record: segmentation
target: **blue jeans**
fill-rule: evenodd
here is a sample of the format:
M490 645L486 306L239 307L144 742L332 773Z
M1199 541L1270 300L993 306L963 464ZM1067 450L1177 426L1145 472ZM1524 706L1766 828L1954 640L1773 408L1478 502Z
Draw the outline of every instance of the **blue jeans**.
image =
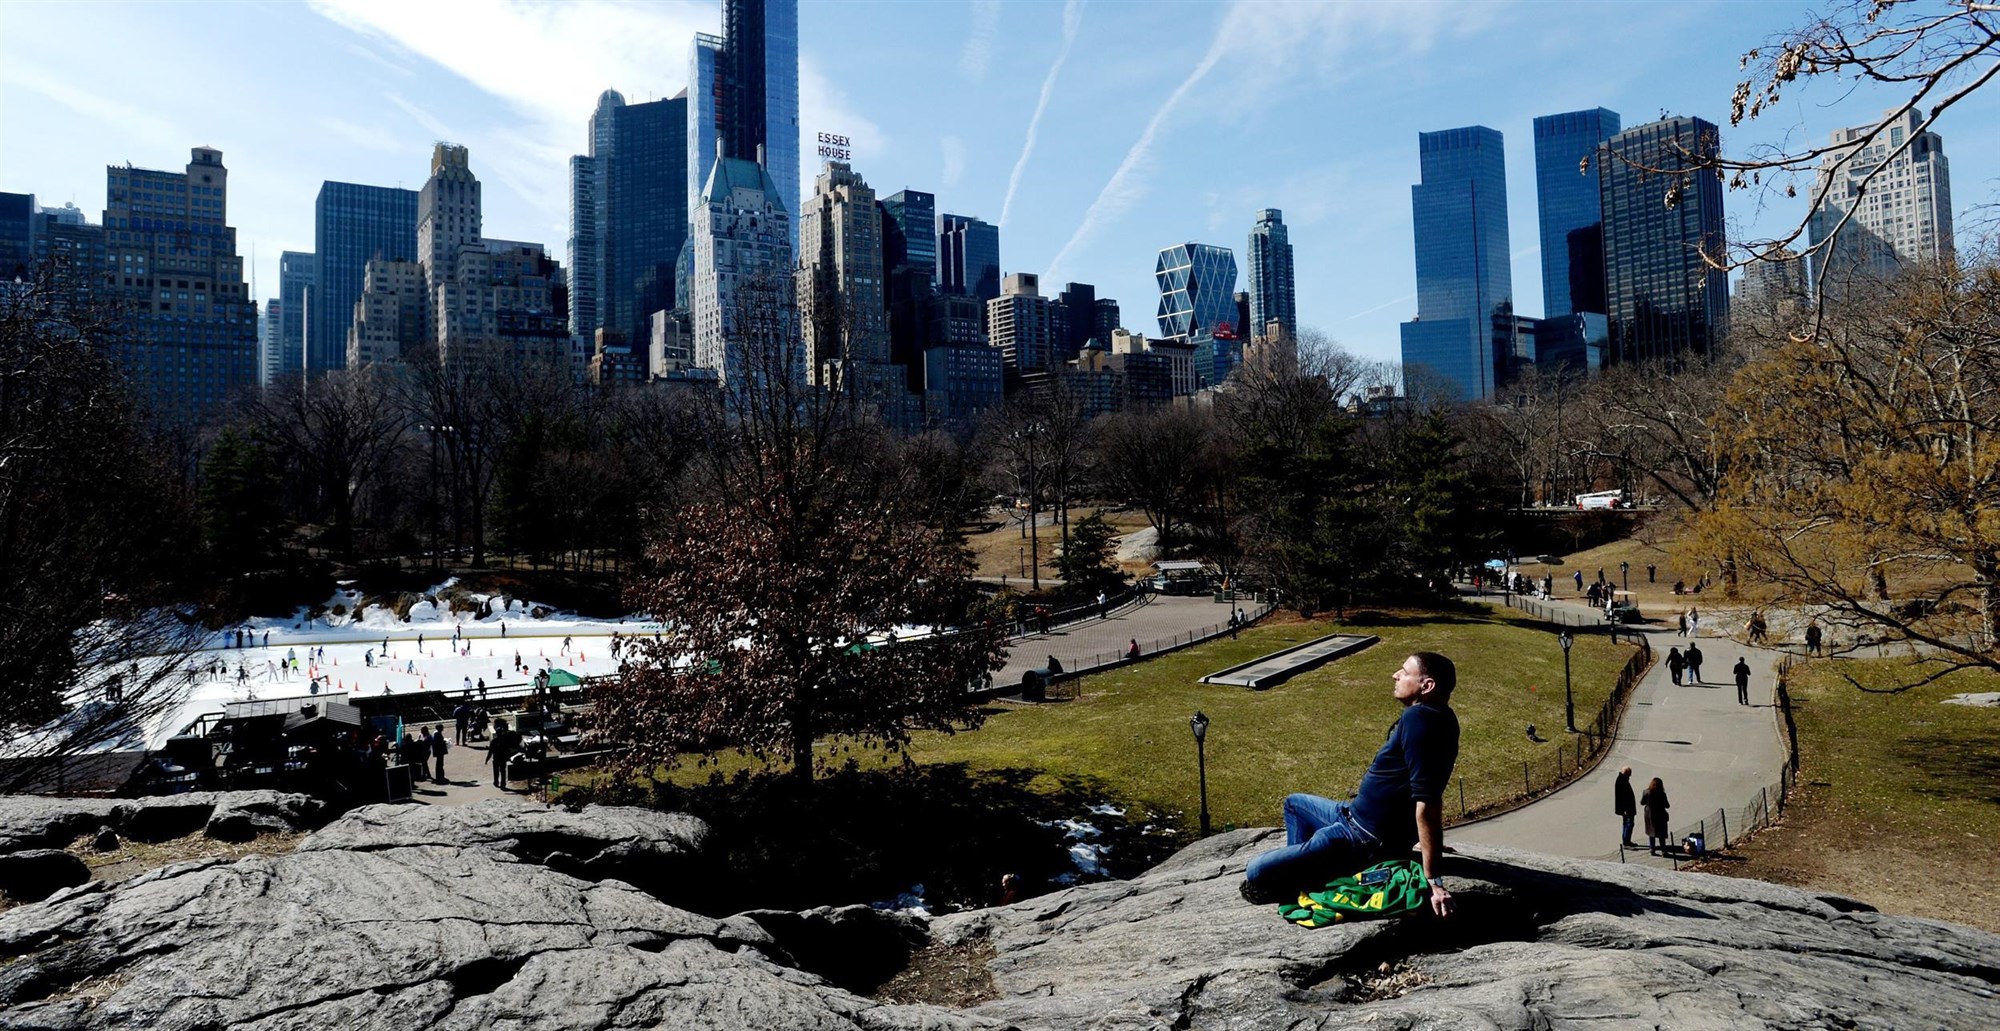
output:
M1631 814L1621 815L1622 825L1622 833L1621 844L1632 844L1632 833L1635 823L1635 815Z
M1353 874L1370 864L1382 849L1380 841L1353 818L1350 803L1302 793L1287 796L1282 807L1287 836L1287 846L1255 856L1247 869L1247 880L1255 887L1284 891Z

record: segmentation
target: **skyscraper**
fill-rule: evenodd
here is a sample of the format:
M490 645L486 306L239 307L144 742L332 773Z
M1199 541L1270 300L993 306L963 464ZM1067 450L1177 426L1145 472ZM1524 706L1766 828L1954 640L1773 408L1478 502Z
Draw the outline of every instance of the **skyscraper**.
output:
M569 244L570 284L569 296L571 332L579 353L596 329L604 324L600 305L605 292L604 278L608 188L606 167L614 146L614 119L625 100L615 89L603 91L589 121L587 153L571 157L571 211Z
M1001 352L1010 378L1024 374L1046 371L1058 365L1052 300L1040 295L1037 275L1017 273L1005 277L1001 295L987 302L987 334L991 347Z
M1419 134L1421 182L1412 187L1418 316L1401 326L1402 361L1406 367L1422 367L1451 386L1461 398L1478 399L1491 395L1501 359L1494 342L1495 315L1511 313L1511 277L1502 133L1482 125Z
M695 276L692 289L695 365L714 371L725 388L772 375L784 375L802 383L806 371L795 342L791 210L784 203L771 172L749 159L717 158L692 225Z
M270 298L265 301L259 314L259 351L258 381L260 386L272 386L282 361L282 344L281 327L282 301L278 298Z
M882 216L883 260L885 273L891 360L907 367L910 386L922 389L925 366L921 353L931 342L927 332L930 320L937 255L935 197L931 193L905 189L881 198L878 203Z
M1247 251L1249 266L1250 321L1248 325L1236 327L1238 333L1248 339L1263 334L1270 322L1280 322L1288 334L1297 334L1296 304L1292 246L1279 209L1264 209L1259 211L1250 233Z
M1726 332L1729 308L1727 275L1703 261L1703 254L1719 257L1724 251L1723 185L1713 174L1702 172L1683 178L1670 174L1685 165L1687 155L1713 155L1720 148L1717 126L1699 118L1673 117L1626 130L1612 137L1598 153L1609 321L1606 360L1615 363L1677 358L1686 353L1709 355ZM1668 204L1668 190L1679 191L1673 203Z
M688 99L677 98L617 107L613 112L613 144L609 158L599 157L608 186L604 236L606 257L603 272L600 326L619 330L633 340L648 339L652 312L674 307L674 264L687 238L688 211L685 205L685 163L690 153L686 136Z
M39 218L33 194L0 193L0 282L6 282L26 275L35 261L35 225Z
M1826 155L1818 171L1813 197L1821 198L1811 217L1815 277L1824 288L1838 289L1855 274L1876 278L1890 277L1905 264L1951 257L1955 249L1949 169L1940 135L1920 130L1923 114L1914 109L1870 140L1876 125L1844 129L1833 132L1834 151Z
M1621 130L1621 118L1616 112L1598 108L1537 117L1533 124L1535 146L1539 236L1541 251L1544 317L1553 318L1578 311L1603 312L1606 305L1603 278L1602 217L1596 158L1600 146Z
M1235 301L1237 266L1230 248L1189 242L1162 248L1156 261L1156 281L1161 292L1156 314L1162 336L1184 339L1197 350L1195 374L1204 385L1221 382L1240 358L1236 329L1239 319Z
M316 253L285 251L280 256L280 309L278 362L271 370L273 376L297 376L307 369L307 341L310 331L308 323L309 310L316 302L315 294L319 265Z
M157 412L189 418L212 410L233 393L253 385L257 370L257 333L255 305L244 282L233 229L227 225L227 171L219 149L195 147L183 172L158 171L125 166L109 166L104 224L107 241L107 292L132 306L129 343L118 345L113 354Z
M718 157L722 134L719 106L725 83L721 70L722 56L726 43L722 37L698 33L693 38L690 55L687 94L687 203L691 221L703 198L708 177L713 170ZM747 155L730 155L755 160L753 152Z
M471 171L467 147L439 142L434 148L430 177L419 195L418 248L424 293L424 340L436 348L436 360L450 369L490 371L497 368L571 363L573 356L569 337L567 290L562 268L539 244L483 238L480 183Z
M1058 361L1075 360L1095 332L1097 299L1094 284L1066 283L1056 300L1054 315L1057 340Z
M809 382L828 387L840 386L877 391L885 387L881 373L889 364L890 342L885 317L882 224L873 189L845 162L829 162L800 213L798 235L800 250L796 285Z
M937 234L938 284L940 292L970 296L983 303L999 296L1001 290L1000 251L997 227L978 218L945 213L939 216Z
M412 261L416 258L417 191L329 181L322 183L315 205L317 271L308 318L312 321L307 333L307 371L313 373L345 367L348 330L355 304L364 289L366 264L374 259Z
M728 157L753 160L762 159L776 186L776 195L789 213L800 210L800 151L797 0L723 0L724 45L718 65L722 80L717 113Z

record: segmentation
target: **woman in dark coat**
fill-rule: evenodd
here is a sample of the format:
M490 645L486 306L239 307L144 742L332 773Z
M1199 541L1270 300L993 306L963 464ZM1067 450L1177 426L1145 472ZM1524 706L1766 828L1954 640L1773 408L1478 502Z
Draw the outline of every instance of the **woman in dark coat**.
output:
M1686 667L1686 660L1679 648L1674 645L1665 660L1670 672L1672 683L1678 685L1682 683L1683 672Z
M1640 805L1643 810L1645 831L1649 841L1649 854L1659 855L1663 847L1670 852L1672 848L1671 835L1669 824L1669 801L1660 777L1653 777L1640 798Z

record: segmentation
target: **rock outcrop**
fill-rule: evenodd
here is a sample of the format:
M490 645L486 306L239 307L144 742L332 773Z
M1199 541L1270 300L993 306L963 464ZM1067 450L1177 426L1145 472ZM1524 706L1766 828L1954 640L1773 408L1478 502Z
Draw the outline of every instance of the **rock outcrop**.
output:
M922 920L850 909L703 916L614 878L583 877L606 853L673 865L701 848L700 822L639 811L490 806L470 815L425 807L369 807L328 826L291 854L178 864L115 886L88 884L0 914L0 1028L542 1028L1062 1029L1490 1027L2000 1027L2000 937L1954 925L1879 915L1854 902L1761 883L1481 849L1450 858L1449 877L1462 909L1451 922L1417 917L1304 931L1236 895L1243 866L1276 832L1236 831L1201 842L1135 880L1081 886L1006 907ZM960 1009L919 1002L893 1004L859 994L915 949L912 971L942 951L983 964L980 994L956 996ZM699 886L684 883L665 892L695 906ZM922 991L898 980L897 999L924 998Z
M310 795L265 790L223 792L199 792L129 799L62 798L37 796L0 796L0 855L28 849L63 848L78 836L107 828L124 837L144 841L162 841L201 831L218 840L243 841L262 833L300 831L320 825L327 815L324 803Z

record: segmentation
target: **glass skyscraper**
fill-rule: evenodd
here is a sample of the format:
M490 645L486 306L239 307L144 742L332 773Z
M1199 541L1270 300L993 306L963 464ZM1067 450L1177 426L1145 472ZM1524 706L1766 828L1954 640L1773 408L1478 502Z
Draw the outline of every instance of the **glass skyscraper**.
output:
M355 304L363 291L366 264L370 259L415 260L418 193L412 190L325 181L316 201L316 253L319 266L309 308L304 314L310 321L306 341L307 372L315 373L345 367L347 335ZM287 319L292 320L290 295L284 297Z
M934 274L937 267L938 248L935 234L936 216L935 196L930 193L905 189L886 196L880 202L885 221L884 249L885 267L892 270L900 266L920 268L928 274Z
M316 303L316 285L319 268L316 253L285 251L280 255L280 290L281 312L278 333L278 362L269 369L272 376L296 376L307 368L306 343L310 330L306 324L309 308Z
M1601 145L1620 131L1622 121L1616 112L1600 108L1537 117L1533 122L1544 315L1548 319L1581 311L1604 313L1606 304L1602 262L1602 216L1596 156Z
M984 303L999 296L1001 284L998 227L977 218L946 213L939 217L937 233L938 283L940 292L970 296Z
M614 141L609 158L599 158L607 167L608 190L604 231L606 254L601 325L626 333L629 341L649 338L651 313L675 306L674 264L687 238L689 212L686 206L687 101L685 97L622 106L614 112Z
M692 214L700 205L708 177L714 169L720 138L719 103L723 82L719 68L725 41L719 36L696 33L690 53L687 117L687 210Z
M608 196L608 164L615 145L615 117L626 101L616 90L604 90L589 121L588 153L571 157L571 213L569 247L569 324L576 349L588 354L595 330L604 324L603 300Z
M1418 316L1401 327L1402 360L1407 369L1421 367L1450 384L1462 399L1479 399L1491 395L1500 359L1494 340L1495 315L1511 314L1511 273L1502 133L1488 127L1473 126L1419 134L1421 182L1412 187Z
M1280 209L1264 209L1259 211L1249 237L1247 256L1249 267L1249 319L1247 325L1236 327L1239 335L1249 339L1264 333L1269 322L1280 322L1288 333L1296 333L1297 326L1293 252Z
M755 161L760 147L782 203L794 214L799 210L801 180L798 79L798 27L797 0L724 0L723 21L725 43L719 64L724 81L717 112L729 157Z
M1720 149L1717 126L1694 117L1673 117L1615 134L1600 150L1599 165L1609 323L1607 362L1674 360L1687 353L1709 354L1725 334L1729 311L1727 278L1703 260L1703 253L1719 257L1725 245L1722 183L1711 173L1696 173L1684 179L1654 170L1682 168L1685 155L1712 155ZM1674 204L1667 205L1667 191L1677 185L1682 192Z
M1162 336L1183 338L1196 349L1197 378L1204 384L1219 383L1236 364L1240 343L1236 326L1239 319L1235 301L1237 266L1231 249L1193 242L1162 248L1156 261L1156 279L1161 293L1156 315Z
M1236 287L1237 267L1232 251L1227 247L1189 242L1162 248L1156 262L1156 280L1161 294L1156 314L1161 334L1170 337L1184 337L1197 328L1212 332L1225 327L1234 332L1237 319L1234 296Z

